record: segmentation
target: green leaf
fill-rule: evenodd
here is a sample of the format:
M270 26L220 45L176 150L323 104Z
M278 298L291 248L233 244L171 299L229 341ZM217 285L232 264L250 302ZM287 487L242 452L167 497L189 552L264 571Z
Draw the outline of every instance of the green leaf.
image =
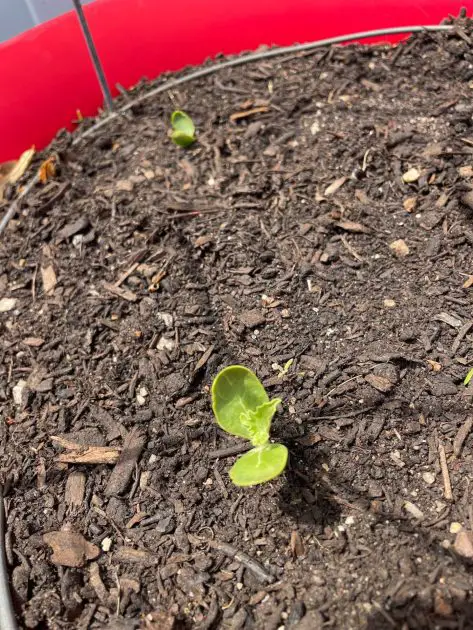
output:
M263 386L255 374L246 367L235 365L223 369L214 380L212 386L212 406L217 422L222 429L231 434L251 440L254 434L255 412L263 405L269 403L269 398ZM266 411L262 409L261 413L264 423L266 420Z
M281 399L276 398L260 405L255 411L249 411L246 416L242 415L240 418L242 422L248 429L253 446L262 446L268 442L271 423L273 417L276 412L278 406L281 402Z
M228 473L233 483L238 486L252 486L266 482L280 475L284 470L287 464L288 456L288 450L283 444L268 444L253 449L239 457Z
M473 368L471 369L470 369L466 376L464 380L464 385L467 386L473 377Z
M173 129L171 134L171 138L175 144L184 148L189 146L194 143L196 139L195 134L195 127L191 118L185 113L181 111L174 111L171 116L171 125Z

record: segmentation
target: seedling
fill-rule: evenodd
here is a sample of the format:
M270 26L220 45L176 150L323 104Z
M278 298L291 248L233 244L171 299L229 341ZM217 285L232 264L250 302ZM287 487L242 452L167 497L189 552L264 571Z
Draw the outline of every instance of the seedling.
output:
M466 376L464 380L464 385L467 386L473 377L473 368L471 369L470 369Z
M174 111L171 116L171 124L172 128L171 137L172 141L177 145L185 148L188 147L194 143L196 139L195 134L195 127L191 118L185 113L181 111Z
M239 457L228 473L232 481L236 486L252 486L266 482L280 475L286 467L288 456L288 450L284 445L269 442L271 421L281 400L277 398L270 400L264 386L252 371L243 366L233 365L222 370L212 383L212 406L218 425L228 433L249 440L254 448Z

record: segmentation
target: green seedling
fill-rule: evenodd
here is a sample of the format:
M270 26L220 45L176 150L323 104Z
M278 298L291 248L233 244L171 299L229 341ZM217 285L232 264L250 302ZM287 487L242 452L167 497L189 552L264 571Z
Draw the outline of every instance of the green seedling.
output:
M283 445L269 442L271 422L281 399L277 398L270 400L264 386L252 371L243 366L233 365L222 370L212 383L212 408L219 426L228 433L249 440L254 448L239 457L228 473L232 481L236 486L252 486L266 482L280 475L286 467L288 456L288 449Z
M171 116L171 124L172 128L171 137L172 141L177 145L184 148L188 147L194 143L196 139L195 132L195 127L191 118L185 113L181 111L174 111Z
M467 386L473 377L473 368L471 369L470 369L466 376L464 380L464 385Z

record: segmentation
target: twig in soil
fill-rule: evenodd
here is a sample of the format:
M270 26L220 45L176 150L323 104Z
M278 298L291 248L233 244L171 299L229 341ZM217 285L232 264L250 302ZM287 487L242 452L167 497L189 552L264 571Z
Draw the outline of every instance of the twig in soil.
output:
M239 550L231 544L215 540L190 536L190 542L194 541L194 542L199 544L206 543L212 548L224 554L229 558L241 563L244 567L250 571L261 581L271 583L275 582L275 577L264 568L260 563L253 559L247 554Z
M13 607L9 585L9 575L6 558L5 549L5 518L3 496L3 488L0 484L0 574L0 630L17 630L18 627Z
M118 461L121 449L114 447L108 447L84 445L71 441L59 436L51 436L51 441L55 442L69 451L58 456L58 461L63 463L100 464L113 464Z
M371 407L367 407L354 411L340 414L332 415L322 415L312 419L315 421L324 420L336 420L346 418L352 418L362 414L367 413L375 409L375 405Z
M460 454L464 443L473 426L473 416L470 416L463 424L458 431L454 439L453 448L454 454L457 458Z
M251 448L251 444L236 444L229 447L224 448L213 451L208 454L209 459L221 459L235 455L247 452Z
M134 262L126 271L121 274L117 280L113 285L114 287L118 288L136 269L139 265L139 263L138 262Z
M443 443L439 442L438 447L439 454L440 464L444 485L444 495L445 499L449 500L453 500L453 497L450 479L447 462L445 450Z
M341 236L340 239L343 244L349 253L358 261L362 263L366 263L365 262L364 258L360 255L358 253L351 245L344 236Z

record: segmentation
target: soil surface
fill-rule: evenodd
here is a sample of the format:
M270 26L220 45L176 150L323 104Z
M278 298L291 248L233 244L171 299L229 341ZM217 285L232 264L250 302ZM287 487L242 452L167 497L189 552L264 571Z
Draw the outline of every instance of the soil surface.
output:
M473 443L471 405L473 390L462 383L473 362L473 126L473 59L470 24L461 21L453 34L423 34L396 48L351 46L289 56L227 70L146 100L75 146L65 132L34 162L29 174L47 157L56 156L57 175L32 191L0 240L0 328L1 473L7 496L6 554L21 628L198 629L269 630L473 628L472 525ZM209 386L220 369L235 362L252 368L282 404L273 424L272 437L290 448L290 467L276 482L241 490L230 483L227 470L248 445L217 428L210 407ZM174 146L168 136L170 113L183 109L194 119L199 139L188 151ZM150 91L150 84L137 87L131 97Z

